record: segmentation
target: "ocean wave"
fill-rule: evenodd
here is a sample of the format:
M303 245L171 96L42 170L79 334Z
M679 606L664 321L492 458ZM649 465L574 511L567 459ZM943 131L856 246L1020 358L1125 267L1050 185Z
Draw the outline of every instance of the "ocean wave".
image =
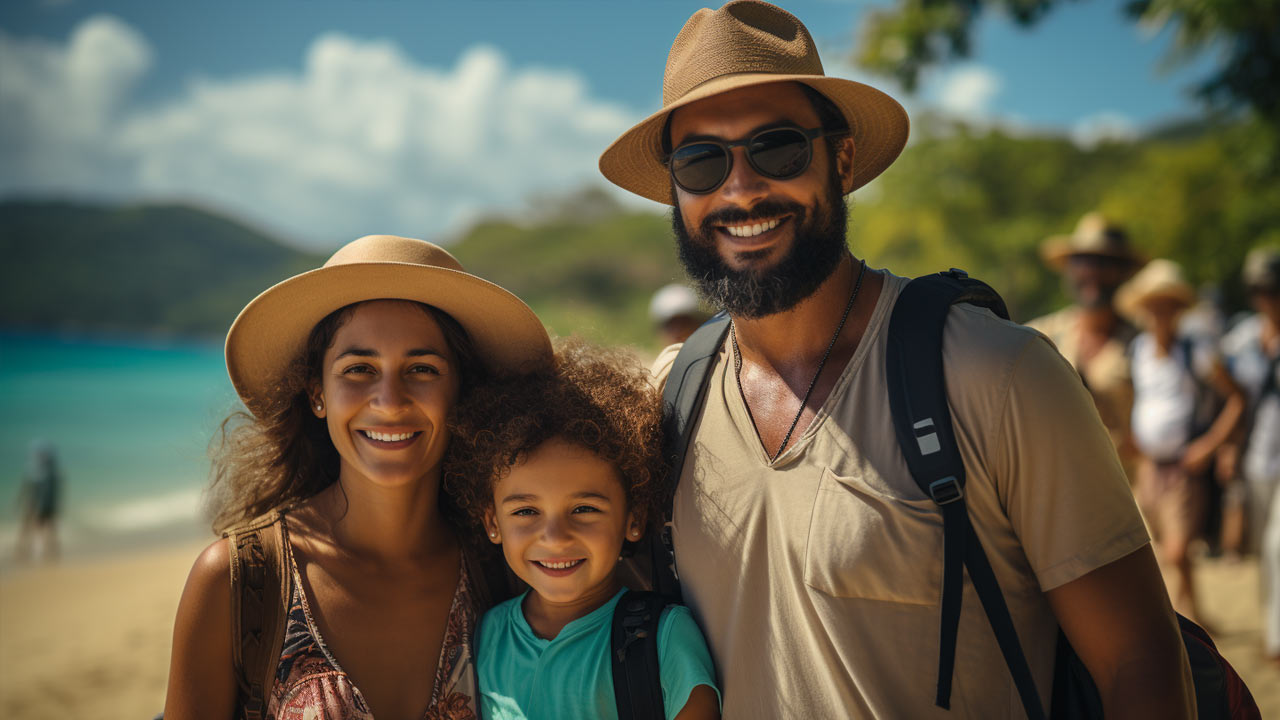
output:
M189 525L201 517L202 490L197 487L139 498L95 509L86 513L82 518L82 522L91 529L107 533L129 533L152 530L174 525Z

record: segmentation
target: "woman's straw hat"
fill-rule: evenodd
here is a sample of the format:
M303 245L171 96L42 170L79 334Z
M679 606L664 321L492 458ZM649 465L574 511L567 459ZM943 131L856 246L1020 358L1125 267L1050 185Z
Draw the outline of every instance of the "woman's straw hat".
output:
M1116 258L1128 262L1135 273L1144 263L1144 258L1130 246L1127 234L1122 228L1097 212L1089 212L1082 217L1071 235L1049 237L1041 247L1041 255L1048 266L1061 272L1070 257L1080 255L1092 255Z
M1188 282L1180 265L1172 260L1156 259L1150 262L1117 292L1116 299L1117 307L1124 313L1131 316L1137 316L1145 305L1153 299L1162 298L1173 299L1184 308L1189 308L1197 302L1197 297L1193 286Z
M909 122L905 111L893 98L867 85L848 80L825 76L813 39L798 19L776 6L757 0L735 0L714 11L704 8L693 15L678 34L669 55L663 82L663 108L623 134L602 155L598 166L607 179L625 189L661 203L670 204L671 183L667 166L663 163L662 132L670 111L717 94L750 86L787 81L803 82L823 94L839 108L848 123L855 146L852 189L863 186L887 168L898 157L908 137Z
M445 250L429 242L387 235L368 235L340 248L322 267L287 279L262 293L243 309L228 332L225 349L227 368L234 387L251 411L258 407L304 349L313 327L332 312L350 304L377 299L401 299L429 304L452 316L468 333L482 362L494 373L509 374L539 367L550 361L552 352L548 334L534 313L516 296L492 283L465 272L459 262Z

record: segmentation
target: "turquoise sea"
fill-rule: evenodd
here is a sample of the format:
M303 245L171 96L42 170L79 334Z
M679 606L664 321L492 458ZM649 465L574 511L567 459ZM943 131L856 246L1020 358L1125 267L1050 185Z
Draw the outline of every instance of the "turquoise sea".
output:
M9 565L19 522L18 492L32 441L40 439L53 444L64 477L61 534L65 555L79 555L209 535L200 500L209 474L208 446L220 422L240 405L226 375L221 344L190 342L80 338L0 332L0 565Z

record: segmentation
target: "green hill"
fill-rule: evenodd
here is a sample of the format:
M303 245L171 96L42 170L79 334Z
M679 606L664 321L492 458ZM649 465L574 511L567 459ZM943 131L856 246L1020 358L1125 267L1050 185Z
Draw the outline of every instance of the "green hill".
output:
M292 274L317 265L323 259L290 248L238 222L193 208L177 205L102 206L61 202L9 201L0 204L0 251L7 260L0 267L0 325L8 327L119 332L153 332L189 335L222 335L240 309L266 287Z

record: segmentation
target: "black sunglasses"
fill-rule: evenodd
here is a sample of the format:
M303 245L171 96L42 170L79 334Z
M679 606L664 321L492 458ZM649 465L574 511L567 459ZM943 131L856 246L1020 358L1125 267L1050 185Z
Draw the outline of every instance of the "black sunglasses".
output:
M815 138L837 133L829 133L820 128L779 127L762 131L745 140L729 142L718 140L698 140L678 146L666 159L674 184L690 194L705 194L716 190L729 176L732 166L732 147L744 147L748 162L757 173L768 178L782 180L798 176L807 169L812 157L812 142Z

